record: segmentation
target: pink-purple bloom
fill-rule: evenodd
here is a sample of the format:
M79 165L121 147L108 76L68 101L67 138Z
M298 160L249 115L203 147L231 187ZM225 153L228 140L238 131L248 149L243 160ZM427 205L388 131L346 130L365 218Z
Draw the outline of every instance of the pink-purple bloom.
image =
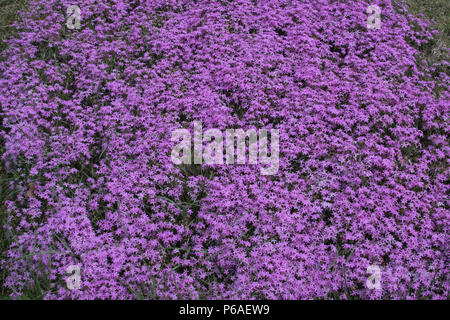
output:
M35 0L16 22L18 34L8 42L0 68L0 101L5 149L2 160L17 177L10 186L18 192L15 200L6 202L9 215L4 230L13 239L0 268L9 270L4 285L16 298L39 278L47 299L350 299L449 299L449 89L448 64L439 67L426 61L416 63L416 53L434 37L428 21L412 17L401 3L394 6L391 1L273 0L206 1L179 0L115 1L97 0ZM260 175L260 165L175 165L171 159L171 132L182 127L191 130L193 121L201 121L204 128L279 129L280 166L276 175ZM69 29L66 25L66 8L74 3L82 9L81 29ZM381 29L368 30L366 7L376 3L382 10ZM382 290L370 290L366 285L368 265L380 266ZM67 268L73 264L81 268L81 288L71 290L66 286Z

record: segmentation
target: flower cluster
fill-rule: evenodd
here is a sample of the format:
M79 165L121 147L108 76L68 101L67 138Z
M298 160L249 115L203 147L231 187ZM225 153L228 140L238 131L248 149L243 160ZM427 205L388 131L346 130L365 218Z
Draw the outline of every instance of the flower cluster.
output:
M17 22L17 35L9 40L0 67L0 101L5 152L1 157L10 172L15 172L15 199L7 202L8 218L4 227L12 242L0 267L9 271L4 286L17 298L28 288L39 285L46 299L313 299L448 298L449 276L449 91L428 80L430 75L448 85L448 64L438 66L416 61L415 56L434 36L428 21L411 16L400 1L274 0L33 0ZM193 121L201 121L204 128L236 128L277 129L280 133L278 174L261 176L259 165L175 165L171 159L171 132L182 127L191 130ZM367 6L380 6L382 22L377 30L367 28ZM378 265L381 271L381 290L366 287L369 265ZM66 8L77 4L81 13L80 28L68 28ZM68 266L79 266L81 286L66 286Z

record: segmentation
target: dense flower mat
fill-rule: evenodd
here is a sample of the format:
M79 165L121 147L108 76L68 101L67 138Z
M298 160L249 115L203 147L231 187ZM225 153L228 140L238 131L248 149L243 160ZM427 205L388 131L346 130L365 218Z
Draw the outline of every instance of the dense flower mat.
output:
M449 287L449 180L449 94L447 73L423 60L417 65L415 55L434 37L428 22L411 17L401 3L388 1L274 0L207 1L177 0L126 1L122 0L33 0L17 22L18 35L10 41L0 66L0 102L5 143L4 162L16 178L11 183L17 199L7 202L8 218L5 227L11 244L0 267L9 271L4 284L15 298L38 285L45 298L101 299L254 298L279 299L420 298L447 299ZM280 167L277 175L261 176L258 165L175 165L170 158L173 129L191 128L194 120L202 121L204 128L275 128L280 130ZM66 24L66 7L75 4L81 8L81 29L69 29ZM367 29L367 6L377 4L382 10L380 29ZM73 289L66 285L71 265L78 268L82 285ZM373 268L381 270L378 289L366 285Z

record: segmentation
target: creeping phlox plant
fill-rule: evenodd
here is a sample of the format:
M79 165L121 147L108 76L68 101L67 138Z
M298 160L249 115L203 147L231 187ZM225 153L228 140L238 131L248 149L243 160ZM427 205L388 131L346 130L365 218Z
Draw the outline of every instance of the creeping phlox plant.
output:
M16 196L6 202L5 232L9 245L1 261L1 269L7 271L3 285L14 299L37 287L45 299L254 299L373 299L448 298L449 170L449 118L448 62L436 66L415 57L435 36L429 22L409 15L403 3L397 1L267 0L212 1L202 0L72 0L33 0L16 22L17 34L9 40L0 63L0 101L5 149L1 159L14 178L9 186ZM181 128L193 132L194 121L201 122L204 130L253 129L279 132L279 158L276 174L260 175L262 163L174 163L170 157L176 143L171 134ZM380 22L369 17L368 6L381 9Z

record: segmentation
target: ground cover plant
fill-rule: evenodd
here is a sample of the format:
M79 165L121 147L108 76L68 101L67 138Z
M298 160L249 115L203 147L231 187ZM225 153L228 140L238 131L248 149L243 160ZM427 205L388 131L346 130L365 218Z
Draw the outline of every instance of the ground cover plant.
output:
M437 17L445 23L438 26L417 13L421 1L304 1L270 0L210 1L165 0L137 1L77 0L41 0L21 2L19 14L4 14L8 33L0 62L0 89L2 160L1 296L18 299L448 299L449 281L449 143L449 107L448 14ZM175 165L171 158L173 131L183 127L192 131L194 121L201 121L205 129L279 129L279 171L273 175L260 175L260 164L219 165L211 164ZM81 12L80 28L70 28L67 7L77 5ZM381 10L379 28L372 28L367 8L375 5Z

